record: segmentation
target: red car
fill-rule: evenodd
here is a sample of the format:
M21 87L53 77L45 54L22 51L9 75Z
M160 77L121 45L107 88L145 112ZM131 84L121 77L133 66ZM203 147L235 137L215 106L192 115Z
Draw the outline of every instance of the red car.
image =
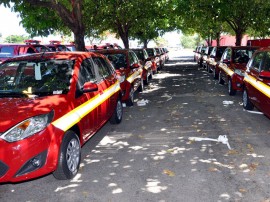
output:
M0 44L0 64L6 60L15 56L30 54L34 53L38 53L38 51L35 47L30 44Z
M61 44L61 41L53 40L52 41L51 39L50 44L46 44L45 46L47 46L52 52L65 51L72 51L65 45Z
M122 101L126 103L128 106L132 106L134 101L134 94L137 90L142 93L144 86L143 80L142 76L143 68L138 59L136 55L132 50L124 49L104 49L102 50L98 50L94 51L104 55L109 59L115 68L118 75L121 79L121 87L123 95L122 97Z
M263 112L266 116L270 118L270 48L261 48L255 52L247 65L247 69L246 70L244 80L243 103L243 107L248 110L253 110L254 106Z
M157 56L156 51L154 48L146 48L146 50L148 54L148 55L151 59L152 63L152 70L154 74L158 72L160 64L160 58Z
M0 108L1 112L0 121L0 182L16 182L36 178L52 172L56 179L72 179L77 173L79 168L81 157L81 146L105 124L109 120L113 123L120 123L122 118L122 105L121 100L120 85L113 68L110 62L103 55L86 52L58 52L56 53L45 53L13 58L0 65Z
M219 68L218 68L220 60L224 51L227 47L228 46L218 46L214 47L210 54L209 62L207 71L210 73L213 72L213 76L215 80L216 78L217 80L219 72Z
M137 56L139 60L139 61L143 67L143 71L142 75L145 86L149 84L149 79L152 79L153 73L152 67L152 63L151 59L148 55L147 51L144 49L132 49L132 51L134 51Z
M165 56L161 49L162 48L155 48L157 55L159 58L159 69L162 69L164 67L165 63Z
M213 48L213 46L207 46L204 53L202 57L202 67L206 69L208 72L208 67L210 60L210 55Z
M238 46L236 47L227 47L222 56L221 60L219 64L219 83L222 84L227 83L228 85L228 91L229 95L235 95L237 91L242 91L243 89L243 85L244 73L246 68L246 64L247 64L252 55L258 47L242 46Z
M50 51L52 50L47 47L43 45L41 45L39 40L33 40L29 39L31 40L27 40L23 41L26 43L24 44L30 45L35 48L38 52L52 52Z

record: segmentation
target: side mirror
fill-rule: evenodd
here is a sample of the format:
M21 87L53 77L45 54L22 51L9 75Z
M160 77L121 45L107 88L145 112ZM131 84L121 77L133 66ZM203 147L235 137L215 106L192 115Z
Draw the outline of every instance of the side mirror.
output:
M262 71L259 73L259 77L263 79L270 79L270 72L268 71Z
M98 85L95 83L90 82L86 82L83 86L82 92L84 93L97 91L98 89Z

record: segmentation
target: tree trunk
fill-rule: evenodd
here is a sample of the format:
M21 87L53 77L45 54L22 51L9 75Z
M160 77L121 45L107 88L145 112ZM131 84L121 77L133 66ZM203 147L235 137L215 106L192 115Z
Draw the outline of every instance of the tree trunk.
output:
M78 30L74 32L73 31L74 37L75 47L77 51L83 51L87 50L85 48L85 43L84 39L85 33L82 29L80 29Z
M128 36L129 34L129 30L128 25L122 25L121 23L117 22L117 25L118 33L123 42L125 48L128 49L129 49L129 40Z
M237 30L236 33L236 41L235 45L237 46L241 46L242 36L243 38L243 32L241 30Z
M148 40L143 40L143 45L144 43L143 47L146 48L147 48L148 42Z
M222 32L216 32L216 38L217 46L220 46L220 33Z

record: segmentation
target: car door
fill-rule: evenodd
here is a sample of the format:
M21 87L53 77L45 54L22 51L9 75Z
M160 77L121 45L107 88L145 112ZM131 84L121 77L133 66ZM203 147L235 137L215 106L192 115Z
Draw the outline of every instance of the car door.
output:
M227 79L227 75L226 77L227 73L229 75L231 71L230 70L232 55L232 49L230 48L228 48L224 53L221 59L220 66L219 64L221 77L225 82Z
M76 85L77 90L76 95L75 94L77 107L86 106L92 107L96 101L97 98L98 100L99 95L102 91L101 87L98 85L98 89L96 91L84 93L80 93L83 86L86 82L90 82L98 84L98 78L97 73L93 64L92 60L88 58L88 59L83 60L80 66L78 78ZM100 117L100 106L95 106L94 109L83 118L80 120L82 136L84 140L85 141L90 138L91 135L97 130L100 123L101 118Z
M102 89L102 90L103 102L101 105L101 119L102 117L101 123L103 123L108 120L111 116L115 108L117 100L117 96L115 93L119 88L119 84L116 78L112 67L108 61L101 57L93 57L93 60L95 64L98 68L99 76L100 74L101 79L99 82L99 84Z
M248 64L247 66L248 68L246 72L247 73L245 77L245 82L248 93L248 95L250 99L257 107L260 106L260 97L262 97L260 90L260 84L259 75L261 67L265 54L264 52L260 52L256 53Z

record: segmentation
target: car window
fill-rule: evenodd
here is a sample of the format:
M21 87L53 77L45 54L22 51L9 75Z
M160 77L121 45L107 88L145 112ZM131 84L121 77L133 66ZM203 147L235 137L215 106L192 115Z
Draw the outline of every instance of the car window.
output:
M233 62L238 63L247 63L251 57L255 50L256 49L250 49L246 50L242 49L243 50L235 50L234 53Z
M261 65L263 60L264 54L264 52L260 52L256 54L251 61L248 66L248 67L253 69L257 71L259 71Z
M146 50L143 50L145 60L146 59L150 58L149 57L148 54Z
M127 66L126 55L123 53L115 54L108 53L104 54L109 60L113 65L115 69L126 68Z
M131 52L132 58L133 56L134 63L139 63L139 60L137 56L134 52Z
M226 58L224 59L231 60L232 50L230 49L228 49L226 54Z
M99 57L93 57L93 60L96 65L97 65L99 73L99 75L105 78L109 76L111 73L111 72L107 64L104 60L103 58Z
M82 62L79 74L78 83L78 88L83 88L81 87L85 84L83 83L90 82L95 82L97 81L93 65L88 59L87 59Z
M135 53L140 60L144 60L145 59L144 55L143 50L134 50Z
M215 57L216 56L216 52L217 48L215 47L214 47L211 52L210 55Z
M270 71L270 52L266 52L263 65L261 67L261 72L262 70L266 71Z
M131 52L128 53L129 57L129 62L131 67L134 63L135 63L133 55L132 56Z

